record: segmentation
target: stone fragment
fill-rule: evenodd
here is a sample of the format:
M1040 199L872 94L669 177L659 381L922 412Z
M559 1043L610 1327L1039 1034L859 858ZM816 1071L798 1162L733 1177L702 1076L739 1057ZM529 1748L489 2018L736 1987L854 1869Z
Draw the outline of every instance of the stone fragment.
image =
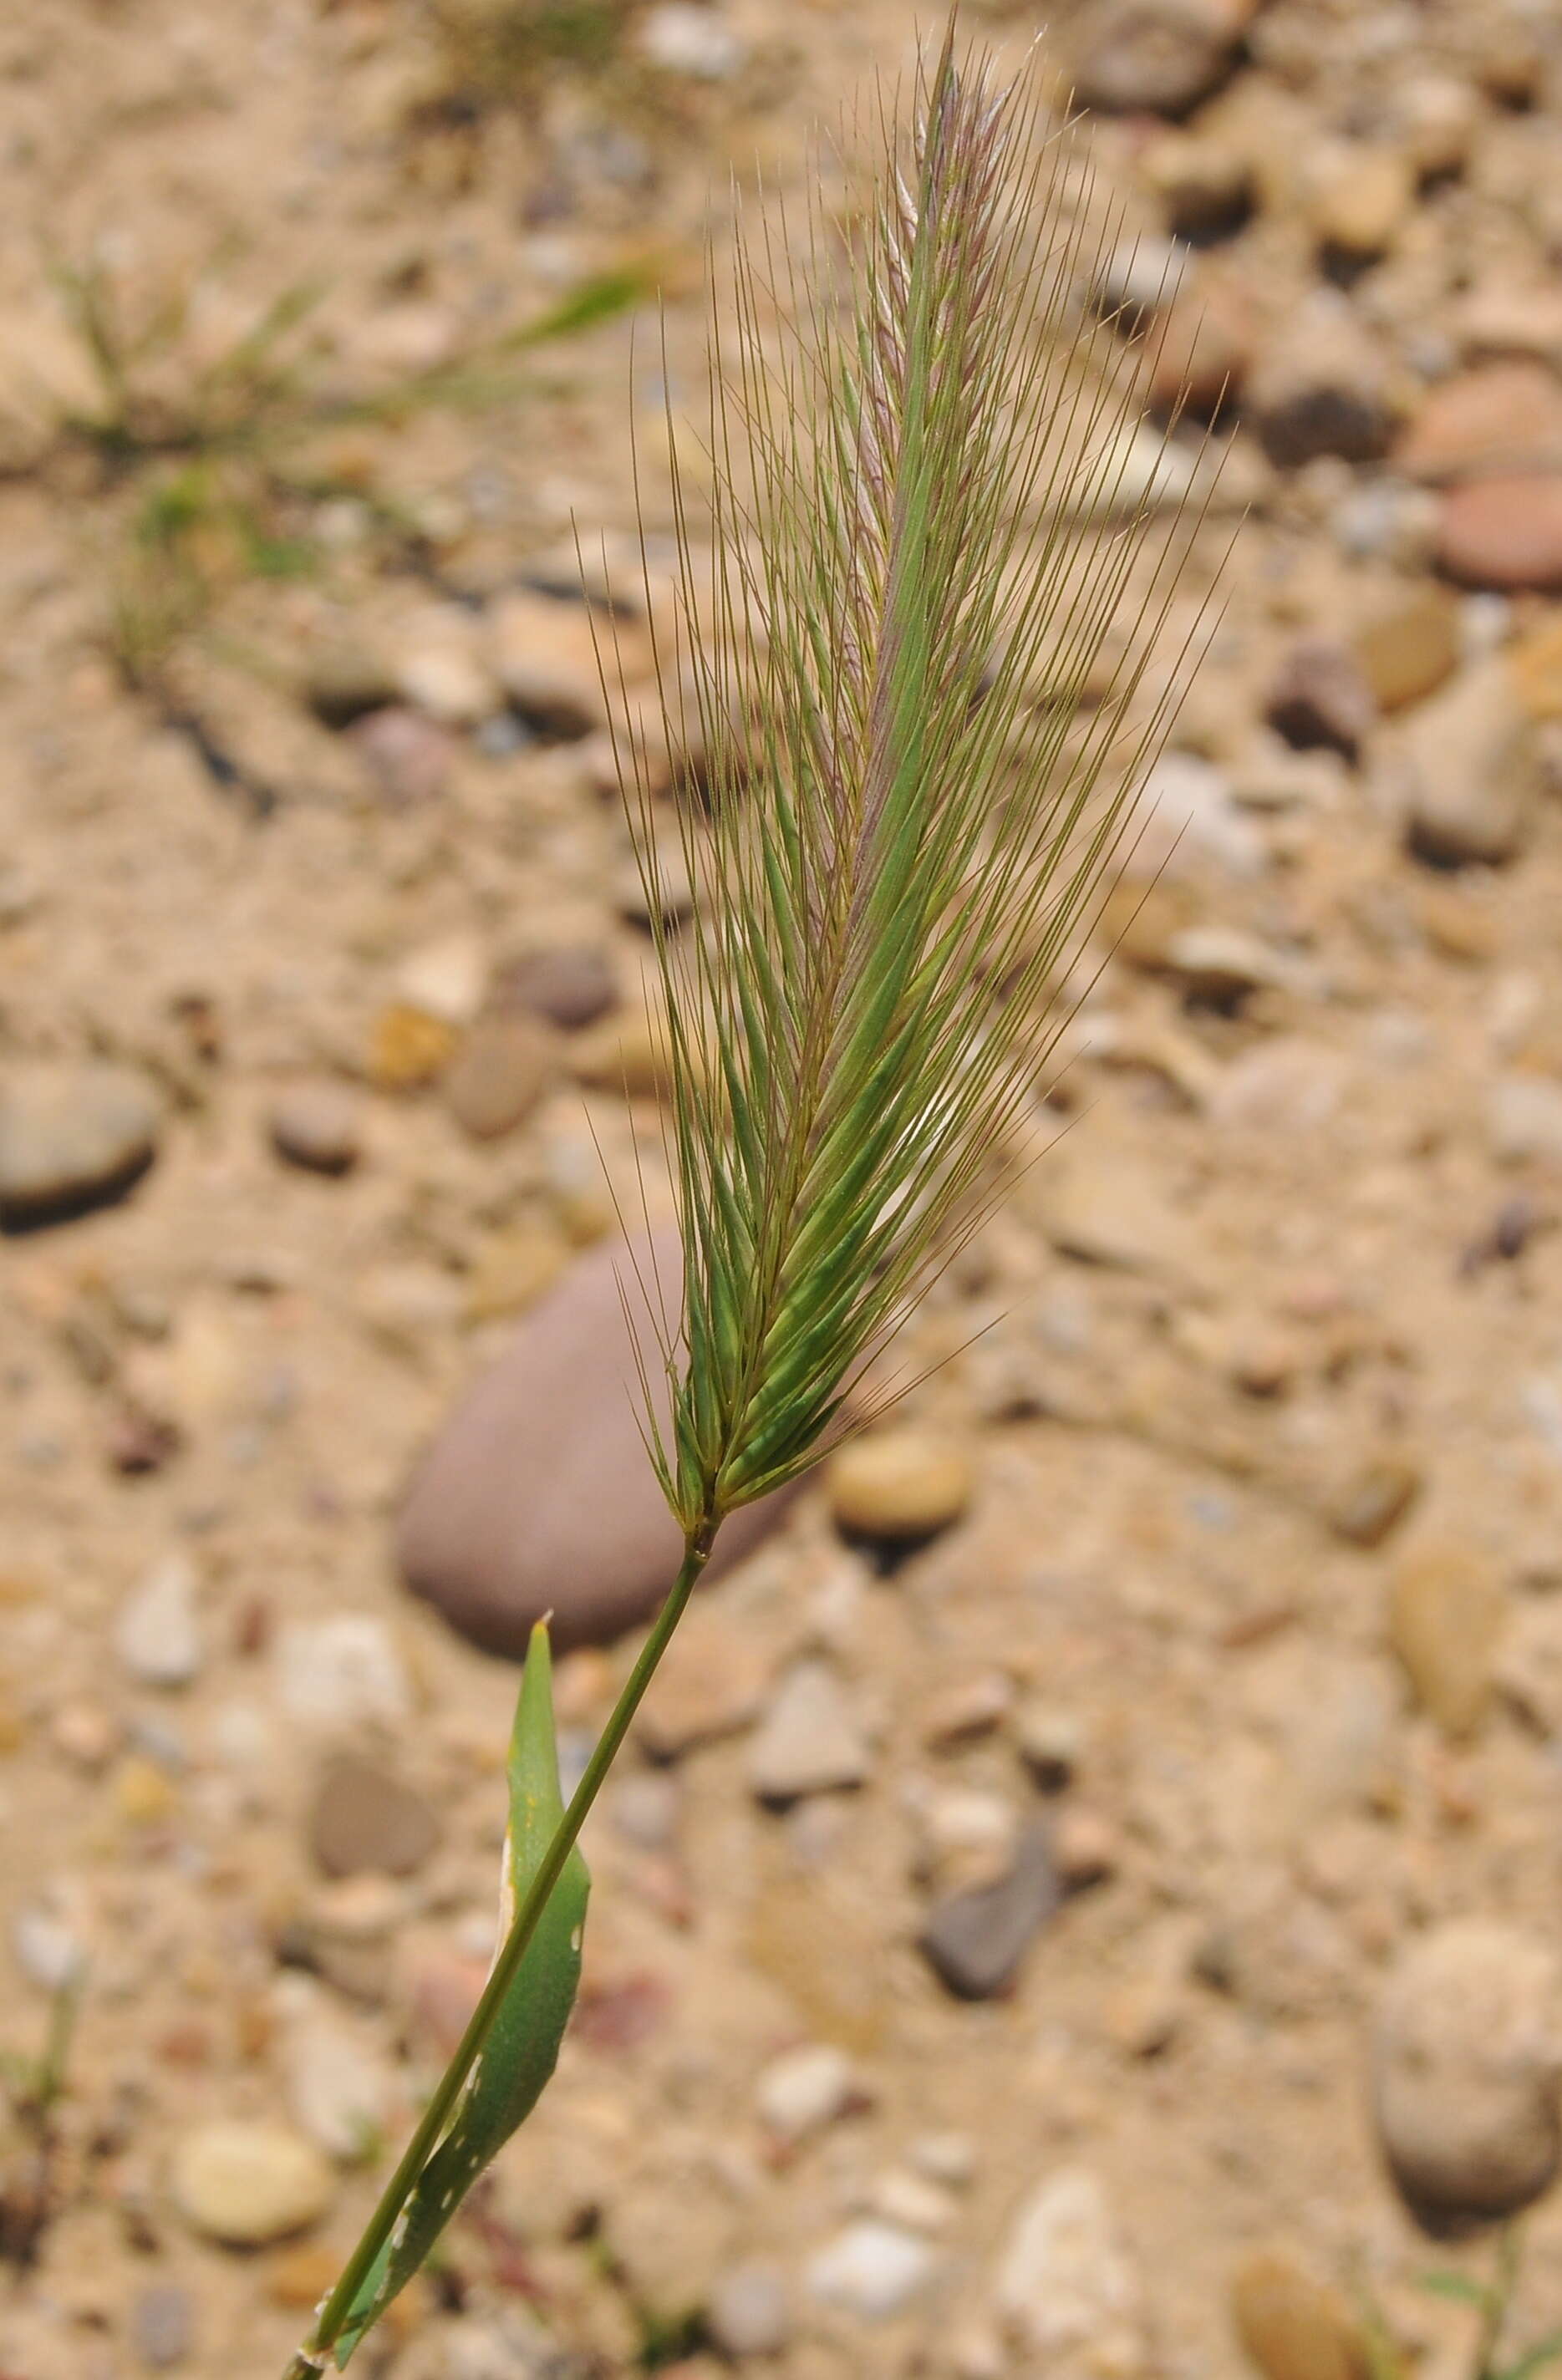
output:
M1406 589L1356 631L1349 647L1377 710L1389 714L1423 700L1453 674L1459 662L1461 649L1458 605L1448 590L1431 583Z
M323 726L340 731L397 700L395 677L380 657L360 648L328 645L311 653L301 690L304 702Z
M1266 705L1267 722L1293 747L1300 750L1330 749L1354 761L1376 714L1372 690L1355 656L1345 647L1326 638L1311 638L1296 644L1287 655L1271 687Z
M1554 613L1511 647L1507 657L1509 677L1519 708L1527 718L1540 722L1562 720L1562 616Z
M1512 1073L1498 1075L1489 1086L1487 1097L1487 1127L1493 1152L1499 1162L1509 1165L1536 1161L1562 1167L1562 1083L1534 1074Z
M421 1015L457 1029L470 1026L476 1018L484 1002L489 966L482 943L472 934L458 931L428 943L410 953L397 969L396 990L402 1002Z
M122 1196L153 1160L163 1121L163 1100L150 1080L136 1069L114 1063L85 1061L78 1063L15 1063L0 1076L0 1229L67 1219Z
M810 1794L860 1786L869 1773L870 1755L860 1720L835 1670L824 1660L810 1658L798 1662L784 1679L749 1747L746 1767L750 1789L761 1801L785 1803Z
M389 1627L372 1615L345 1612L287 1622L279 1632L275 1655L278 1696L285 1713L312 1740L348 1736L367 1725L379 1724L395 1730L410 1716L411 1697L406 1669Z
M466 643L444 629L405 652L395 667L397 695L409 708L445 727L470 727L490 717L499 706L500 698L494 678Z
M1461 585L1507 593L1562 593L1562 473L1544 476L1487 478L1454 488L1445 500L1437 526L1436 557L1448 575Z
M1187 1276L1190 1269L1190 1235L1184 1221L1150 1184L1116 1162L1080 1155L1049 1162L1038 1176L1038 1205L1047 1235L1058 1251L1086 1264L1176 1279Z
M715 2283L705 2311L705 2325L718 2352L736 2361L782 2353L794 2332L790 2295L784 2275L775 2265L755 2260L743 2262L726 2271Z
M502 970L494 987L496 1000L526 1009L564 1030L578 1030L595 1022L617 1003L617 983L612 965L605 953L592 946L567 946L534 953Z
M1383 1992L1373 2036L1373 2097L1379 2139L1394 2179L1413 2213L1427 2229L1445 2234L1515 2215L1549 2187L1558 2164L1558 1973L1549 1947L1515 1928L1489 1921L1457 1921L1434 1927L1403 1952Z
M1164 134L1146 148L1139 161L1141 176L1162 203L1168 230L1181 239L1201 245L1229 237L1243 227L1256 201L1256 182L1250 159L1236 148L1200 135L1179 131Z
M1392 460L1398 472L1435 484L1469 480L1499 479L1562 468L1562 381L1540 363L1518 359L1488 363L1457 374L1432 388L1396 443Z
M658 1005L643 1001L604 1020L597 1027L582 1032L570 1046L570 1062L577 1079L588 1087L630 1099L666 1099L673 1083L672 1046L665 1014Z
M1194 261L1177 240L1155 237L1144 233L1117 241L1100 262L1091 292L1096 310L1128 334L1143 329L1152 318L1172 304Z
M513 1130L534 1108L546 1087L552 1068L552 1053L545 1035L522 1016L499 1013L482 1017L472 1027L442 1081L442 1095L454 1119L471 1138L482 1140L496 1139Z
M938 2252L924 2240L895 2224L866 2216L852 2221L810 2260L806 2273L807 2287L814 2299L868 2321L887 2320L906 2310L929 2285L939 2268Z
M1073 67L1077 97L1083 105L1114 115L1147 113L1179 118L1214 92L1228 75L1237 55L1233 30L1217 11L1194 0L1092 0L1077 18Z
M356 1165L362 1152L361 1111L358 1100L347 1087L326 1082L299 1082L282 1090L273 1103L269 1122L270 1138L278 1155L302 1169L331 1176L346 1174Z
M769 1658L750 1630L724 1619L716 1609L705 1605L686 1617L663 1659L636 1724L637 1739L655 1759L675 1760L699 1746L736 1732L751 1721L763 1703L769 1674Z
M613 683L613 628L599 622L588 605L524 589L504 594L488 611L491 656L499 679L517 711L537 734L565 740L576 739L606 723L608 715L603 686L604 670ZM602 658L599 662L598 636L602 640Z
M336 2189L330 2164L315 2146L288 2127L265 2119L203 2122L182 2135L175 2145L169 2183L175 2204L193 2230L228 2246L255 2247L287 2237L316 2222L331 2204Z
M1167 419L1188 416L1201 422L1214 422L1239 399L1251 358L1252 333L1249 310L1223 283L1212 283L1179 298L1166 310L1150 334L1150 403L1153 411Z
M780 2140L791 2143L825 2128L864 2103L853 2062L840 2047L822 2043L803 2046L776 2057L763 2070L756 2086L756 2104L764 2124Z
M1012 1724L1017 1747L1038 1784L1050 1792L1059 1791L1072 1780L1085 1748L1087 1734L1085 1721L1078 1711L1051 1700L1031 1699L1022 1704Z
M999 2258L995 2286L996 2308L1015 2343L1037 2354L1048 2374L1092 2371L1127 2377L1143 2370L1146 2351L1141 2283L1119 2238L1102 2184L1097 2177L1083 2168L1066 2168L1050 2175L1019 2204Z
M86 1966L86 1951L79 1935L60 1917L38 1904L24 1904L12 1918L9 1930L13 1955L25 1976L40 1989L55 1995L79 1982Z
M1410 845L1418 856L1441 866L1499 865L1517 856L1529 836L1543 787L1543 768L1531 731L1519 711L1501 662L1494 660L1467 671L1443 692L1419 708L1405 728L1394 780Z
M392 1771L375 1762L346 1755L330 1763L316 1790L309 1822L310 1844L317 1864L326 1876L338 1878L368 1872L397 1876L412 1874L425 1863L440 1839L438 1822L427 1802Z
M197 1599L198 1582L193 1563L183 1554L175 1553L157 1565L121 1605L114 1633L116 1649L125 1668L136 1683L168 1688L186 1687L200 1674L203 1647Z
M1348 265L1361 265L1382 255L1393 242L1411 212L1416 190L1409 159L1392 150L1362 148L1338 155L1319 180L1308 207L1311 228L1326 255Z
M367 1076L377 1088L393 1092L409 1092L425 1087L438 1078L457 1048L457 1035L449 1024L406 1002L394 1002L380 1011L373 1023L366 1062Z
M192 2305L189 2293L177 2286L161 2283L141 2290L133 2302L130 2317L130 2338L134 2353L142 2367L153 2373L173 2370L186 2359L193 2340Z
M510 1318L530 1308L559 1279L569 1260L570 1249L560 1232L543 1227L525 1224L494 1234L476 1248L465 1278L465 1316L472 1323Z
M435 800L447 789L458 747L448 731L417 710L397 704L373 710L354 722L348 733L387 810L412 808Z
M1426 181L1441 180L1460 173L1466 164L1481 123L1481 108L1477 94L1466 79L1449 74L1425 73L1406 76L1396 91L1393 115L1396 127L1417 173Z
M1047 1840L1035 1828L1021 1836L1012 1867L1003 1878L953 1894L934 1910L920 1937L919 1947L940 1980L958 1998L973 2000L993 1998L1013 1982L1029 1946L1055 1912L1061 1896Z
M1506 1603L1502 1584L1487 1560L1470 1549L1441 1542L1406 1554L1396 1567L1389 1594L1388 1639L1405 1670L1417 1701L1446 1735L1458 1740L1476 1733L1489 1707Z
M675 1233L593 1250L523 1318L507 1353L459 1401L413 1475L398 1523L396 1550L408 1584L464 1633L493 1650L523 1654L533 1621L552 1610L555 1649L611 1640L653 1610L677 1572L682 1543L645 1454L637 1416L637 1366L619 1285L620 1272L636 1315L636 1278L671 1287L679 1259ZM773 1498L736 1513L723 1528L707 1577L741 1558L775 1525L786 1500ZM660 1366L648 1365L653 1399L662 1389Z
M1241 2347L1262 2380L1370 2380L1372 2360L1360 2325L1338 2292L1317 2278L1287 2248L1255 2249L1244 2257L1233 2276L1230 2301L1232 2323Z
M735 30L711 6L693 5L693 0L658 0L637 26L637 46L649 63L666 72L706 82L726 82L738 71L745 55L744 45Z
M901 1543L922 1541L960 1519L974 1489L970 1454L957 1441L932 1431L906 1427L878 1430L849 1442L831 1456L825 1479L832 1517L844 1532L882 1542Z
M1398 412L1386 363L1345 306L1325 304L1322 296L1293 310L1287 324L1254 366L1248 382L1248 407L1270 460L1282 468L1294 468L1330 454L1354 463L1378 460L1387 450Z
M1351 1472L1327 1501L1327 1518L1336 1534L1348 1542L1369 1548L1381 1545L1403 1521L1422 1490L1423 1477L1420 1465L1407 1458L1391 1454L1372 1458Z

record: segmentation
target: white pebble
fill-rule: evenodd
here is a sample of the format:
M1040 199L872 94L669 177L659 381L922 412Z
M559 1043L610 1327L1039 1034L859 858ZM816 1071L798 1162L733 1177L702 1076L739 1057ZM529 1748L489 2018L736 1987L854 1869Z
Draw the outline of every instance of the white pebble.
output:
M189 1685L199 1673L203 1654L197 1604L197 1581L194 1566L184 1554L174 1554L159 1564L122 1604L115 1627L115 1646L125 1668L138 1683L171 1689Z
M759 2111L766 2125L782 2139L795 2141L836 2120L851 2104L859 2090L851 2063L844 2052L831 2045L820 2044L800 2047L774 2059L761 2073L755 2094Z
M405 1668L386 1623L367 1614L340 1613L323 1619L291 1622L279 1633L275 1659L278 1694L287 1716L323 1737L349 1733L366 1722L401 1723L410 1715L411 1698Z
M807 2286L814 2298L871 2321L888 2319L903 2311L929 2283L939 2265L939 2258L924 2240L895 2225L870 2216L850 2223L811 2260L807 2269Z

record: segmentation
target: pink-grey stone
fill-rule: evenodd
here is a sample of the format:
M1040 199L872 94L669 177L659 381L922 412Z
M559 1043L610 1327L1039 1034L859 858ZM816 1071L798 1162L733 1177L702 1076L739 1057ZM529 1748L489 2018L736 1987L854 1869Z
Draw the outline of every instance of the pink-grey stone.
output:
M524 1318L505 1355L461 1399L416 1470L400 1516L396 1548L404 1577L461 1633L491 1651L521 1654L533 1621L552 1611L555 1648L606 1643L652 1614L673 1582L680 1557L680 1535L665 1504L639 1429L637 1368L618 1282L622 1277L632 1310L638 1304L635 1269L674 1295L679 1262L676 1234L593 1249ZM723 1527L709 1576L754 1546L775 1522L782 1500L774 1498L732 1516ZM659 1360L646 1323L642 1336L653 1384L660 1386Z

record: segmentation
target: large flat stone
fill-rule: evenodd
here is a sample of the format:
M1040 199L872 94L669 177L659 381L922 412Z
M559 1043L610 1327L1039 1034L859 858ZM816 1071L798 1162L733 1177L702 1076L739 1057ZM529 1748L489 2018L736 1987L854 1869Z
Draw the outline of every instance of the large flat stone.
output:
M677 1235L664 1232L592 1250L527 1315L505 1355L462 1396L415 1472L400 1517L396 1549L406 1582L469 1638L491 1651L522 1655L532 1622L551 1610L556 1649L609 1642L653 1614L676 1575L682 1542L659 1488L637 1421L640 1394L631 1336L619 1291L620 1275L636 1307L635 1265L676 1304L679 1260ZM759 1541L777 1519L784 1498L772 1498L725 1523L709 1574L714 1575ZM642 1327L647 1371L665 1411L665 1393L648 1324Z

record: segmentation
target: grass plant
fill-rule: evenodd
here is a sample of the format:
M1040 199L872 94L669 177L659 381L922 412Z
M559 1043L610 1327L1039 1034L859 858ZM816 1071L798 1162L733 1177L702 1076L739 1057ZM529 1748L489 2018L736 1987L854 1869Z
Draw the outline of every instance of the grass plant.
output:
M646 1427L648 1451L684 1537L683 1561L567 1810L520 1860L525 1811L512 1813L511 1913L472 2022L288 2380L344 2360L411 2267L402 2247L424 2232L431 2177L470 2167L470 2141L497 2146L493 2094L527 1993L555 2014L548 1925L559 1891L583 1904L576 1840L729 1514L806 1471L842 1420L844 1405L940 1268L1006 1189L1055 1044L1057 984L1082 946L1130 831L1138 789L1179 689L1177 665L1149 692L1148 658L1178 612L1182 545L1155 532L1156 487L1137 479L1135 361L1088 303L1113 226L1088 202L1080 152L1022 79L1005 84L988 58L958 55L954 25L907 95L874 107L875 195L844 243L821 204L799 242L767 211L715 302L708 454L714 491L708 544L678 487L683 624L660 675L689 695L711 761L700 815L682 818L696 915L679 932L666 925L661 820L626 739L624 764L665 995L672 1065L669 1136L683 1239L682 1292L666 1305L642 1282L670 1419ZM1109 635L1126 658L1102 679Z

